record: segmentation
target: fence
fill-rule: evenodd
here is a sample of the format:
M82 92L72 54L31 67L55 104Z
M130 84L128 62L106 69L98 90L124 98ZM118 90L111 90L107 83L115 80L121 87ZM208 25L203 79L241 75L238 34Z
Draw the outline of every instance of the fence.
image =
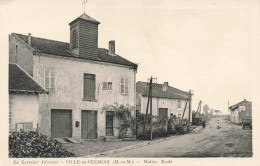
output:
M153 116L152 120L153 138L164 137L175 134L183 134L186 132L187 120L180 120L180 118L168 118L166 117L162 118L158 116ZM145 115L143 114L138 114L136 118L136 135L138 139L142 139L145 140L150 139L151 120L150 115L148 115L146 120L145 119ZM144 126L145 123L146 125Z

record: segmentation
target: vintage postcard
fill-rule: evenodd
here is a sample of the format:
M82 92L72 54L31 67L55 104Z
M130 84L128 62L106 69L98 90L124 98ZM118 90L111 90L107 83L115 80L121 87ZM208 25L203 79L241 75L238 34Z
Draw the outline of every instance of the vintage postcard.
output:
M259 134L258 130L259 104L257 99L259 90L259 36L260 2L256 0L249 1L241 0L233 1L225 0L217 1L211 0L193 1L147 0L80 0L46 1L20 0L0 0L0 36L2 40L0 47L2 68L1 73L1 116L3 120L1 128L1 165L154 165L257 165L259 156Z

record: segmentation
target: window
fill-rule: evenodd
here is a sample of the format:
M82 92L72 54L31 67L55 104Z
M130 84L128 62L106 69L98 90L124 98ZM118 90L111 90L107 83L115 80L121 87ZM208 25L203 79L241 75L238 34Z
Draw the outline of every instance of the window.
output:
M22 131L20 130L29 131L33 130L33 123L31 122L26 122L22 123L16 123L16 131Z
M178 108L181 108L182 102L181 100L178 100Z
M84 74L84 99L89 100L95 100L95 75L91 74Z
M112 90L112 82L103 82L102 89L105 90Z
M78 32L75 28L72 32L72 49L78 48Z
M112 82L108 82L108 90L112 90Z
M128 94L128 80L125 78L120 78L120 93L123 94Z
M55 75L54 70L50 69L45 69L44 72L44 76L45 84L44 82L45 88L55 88Z

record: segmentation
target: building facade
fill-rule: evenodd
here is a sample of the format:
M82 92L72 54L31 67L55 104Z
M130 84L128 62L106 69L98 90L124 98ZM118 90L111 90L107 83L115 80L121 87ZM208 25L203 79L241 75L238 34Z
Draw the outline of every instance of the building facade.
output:
M248 101L245 98L244 100L234 105L229 107L230 115L230 121L233 123L239 124L246 120L247 122L248 120L251 121L252 119L252 102Z
M188 119L189 113L189 106L190 106L188 101L190 100L189 95L189 93L175 88L168 85L168 81L163 84L157 84L153 85L152 90L152 113L154 116L163 117L167 117L174 116L174 114L177 118L181 119L184 112L183 120L184 119ZM148 102L149 86L146 82L140 82L140 81L136 83L137 92L136 95L137 102L136 109L137 110L141 113L146 113L147 103ZM192 120L192 111L190 114L190 123ZM185 106L186 104L186 110L184 113ZM149 114L150 110L148 110Z
M112 105L115 103L126 105L135 106L135 82L137 65L123 58L115 53L115 41L109 41L109 49L98 48L98 28L99 22L84 13L79 17L70 23L70 43L56 41L33 37L31 35L13 34L10 35L10 63L17 63L25 69L29 74L49 91L49 95L40 95L39 100L39 131L55 138L71 137L77 139L98 139L107 136L118 136L118 132L115 126L114 118L110 118L113 113L101 110L106 105Z
M38 113L39 103L39 95L48 93L46 89L35 81L31 76L18 65L16 64L9 64L9 130L10 132L23 130L26 131L36 131L38 127L39 122L38 117L39 111Z

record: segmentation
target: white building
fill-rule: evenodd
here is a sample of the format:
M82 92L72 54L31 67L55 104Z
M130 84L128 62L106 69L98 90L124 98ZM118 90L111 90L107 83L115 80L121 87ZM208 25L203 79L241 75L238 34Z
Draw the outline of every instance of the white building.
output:
M10 63L17 63L33 77L38 82L43 85L49 91L49 95L41 95L39 101L39 131L47 135L58 138L70 137L80 139L97 139L106 136L118 136L118 132L116 128L112 112L103 111L102 108L106 105L114 104L116 101L118 104L129 105L135 107L135 82L137 65L116 54L115 49L115 41L109 41L109 49L98 48L98 28L99 22L84 13L70 23L70 41L69 43L34 37L31 34L27 35L18 34L14 33L10 35L9 45L10 55Z
M190 98L189 97L189 93L175 88L168 85L168 81L163 84L154 84L152 88L152 112L154 116L165 117L175 116L174 115L178 118L182 118L185 106L186 104L186 111L185 111L183 119L188 119L189 111L189 102ZM147 103L148 102L149 86L146 82L140 82L140 81L136 83L137 94L136 92L136 96L137 102L136 109L141 113L146 113ZM190 113L190 123L192 120L192 113ZM149 107L148 113L150 112L150 108Z
M9 131L11 132L15 131L19 131L22 129L25 131L36 131L39 122L38 119L39 98L39 94L46 93L47 93L47 91L44 87L39 84L27 73L20 66L16 64L9 64Z
M247 121L249 120L251 124L252 118L252 102L248 101L245 98L244 100L236 104L229 107L230 115L230 121L234 123L239 124L243 122L243 121Z

